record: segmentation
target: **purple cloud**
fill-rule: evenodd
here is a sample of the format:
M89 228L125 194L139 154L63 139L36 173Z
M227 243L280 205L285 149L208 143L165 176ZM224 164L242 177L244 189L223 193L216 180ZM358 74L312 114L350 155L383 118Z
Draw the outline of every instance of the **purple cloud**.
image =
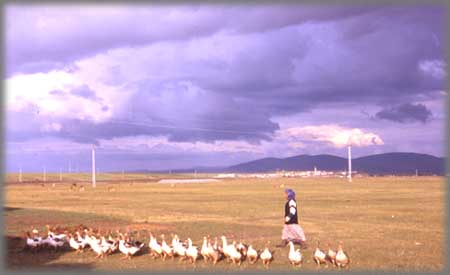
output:
M391 120L391 121L403 123L418 122L426 123L432 116L432 111L428 110L426 106L422 104L418 104L414 105L414 104L407 103L399 106L394 107L390 108L386 108L376 113L375 117L379 119Z
M101 98L97 97L96 93L92 90L86 85L81 85L83 86L76 87L72 89L70 93L73 95L86 99L92 100L97 102L101 102L102 100Z
M89 5L90 14L81 6L28 6L11 4L6 7L6 69L8 93L7 140L24 142L44 137L60 138L86 144L127 137L145 136L150 137L165 136L169 142L212 143L219 141L233 141L272 148L265 151L274 154L307 150L311 152L338 152L333 148L309 141L294 144L295 150L276 143L276 134L290 127L333 125L350 129L360 128L370 133L380 134L385 144L369 150L385 150L408 145L392 137L399 129L384 130L395 121L403 123L422 121L427 129L425 136L416 135L407 148L421 139L440 140L437 129L446 113L437 104L445 99L445 83L447 79L445 11L442 5L358 5L251 5L247 7L227 5L201 6L160 6L144 8L133 6L103 8ZM413 137L417 130L409 128ZM33 125L25 127L31 120Z
M327 6L273 5L269 6L255 5L244 7L229 5L175 6L166 5L154 6L147 8L140 6L126 6L108 9L103 9L102 5L74 6L61 5L43 6L27 6L10 4L6 8L6 56L8 73L45 71L55 68L61 68L72 65L73 61L110 49L122 47L137 47L163 41L176 41L194 39L210 35L222 31L242 33L254 33L263 32L311 21L324 21L337 20L373 11L373 8L362 6ZM87 13L83 10L88 8L93 13ZM17 18L28 18L19 22ZM148 18L152 18L152 23L148 24ZM11 49L8 45L15 46Z

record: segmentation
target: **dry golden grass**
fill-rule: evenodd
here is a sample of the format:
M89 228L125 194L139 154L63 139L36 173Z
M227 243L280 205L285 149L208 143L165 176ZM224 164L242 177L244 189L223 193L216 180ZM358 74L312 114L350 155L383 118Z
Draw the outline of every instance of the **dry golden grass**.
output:
M318 239L324 249L327 242L336 247L339 240L344 242L344 248L351 257L351 270L416 271L442 271L446 265L445 244L444 206L446 187L445 179L438 177L403 177L357 178L351 183L339 178L281 179L246 179L228 180L218 183L178 184L174 186L155 183L155 179L163 175L150 177L148 182L136 180L148 177L141 175L126 175L126 179L135 178L135 183L120 182L122 176L110 174L105 180L119 180L114 183L101 183L94 189L88 184L84 184L85 192L71 191L69 183L57 183L53 188L48 182L44 187L34 184L10 184L5 186L5 234L11 239L34 225L43 230L45 224L74 226L81 223L91 226L109 229L151 230L155 233L178 233L181 238L191 237L196 245L200 246L203 235L219 236L224 234L233 239L241 239L261 249L266 241L270 240L275 252L275 258L269 270L293 270L287 259L288 248L274 248L280 240L284 207L284 188L293 188L297 193L300 215L300 223L304 229L309 243L309 248L303 251L305 262L299 270L317 270L311 258ZM125 270L129 269L156 270L263 270L261 262L251 265L245 262L240 268L221 261L216 267L199 261L195 268L188 264L169 261L152 260L146 253L129 261L120 261L121 254L114 254L103 260L95 260L92 251L77 256L71 250L56 253L41 252L30 258L30 253L21 251L21 240L11 241L8 250L8 267L13 268L69 268L82 267L105 270ZM73 175L73 177L88 179L88 175ZM147 235L142 234L142 239L146 241Z

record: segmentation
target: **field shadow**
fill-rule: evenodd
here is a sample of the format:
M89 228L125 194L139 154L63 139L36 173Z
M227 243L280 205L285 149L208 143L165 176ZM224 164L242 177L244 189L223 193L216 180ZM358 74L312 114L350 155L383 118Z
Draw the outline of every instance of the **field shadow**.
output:
M73 251L68 247L64 247L56 251L44 249L39 251L34 252L25 248L25 239L17 236L5 236L4 238L7 248L5 267L6 269L15 270L28 270L32 269L47 270L63 269L78 270L89 270L94 268L92 264L88 263L50 263L55 260L56 260L65 254Z
M87 263L61 263L56 264L48 264L44 266L28 266L30 265L22 266L12 266L6 265L6 269L8 270L21 271L36 271L43 272L41 271L54 272L59 270L62 271L90 271L94 269L94 268L93 264Z
M14 211L22 209L23 208L11 207L4 207L4 211L7 212Z

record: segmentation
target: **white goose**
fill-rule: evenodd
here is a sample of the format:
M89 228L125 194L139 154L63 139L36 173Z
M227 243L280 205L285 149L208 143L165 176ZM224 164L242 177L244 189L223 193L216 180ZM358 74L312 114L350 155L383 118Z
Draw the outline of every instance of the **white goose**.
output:
M31 248L31 250L35 250L35 249L40 247L42 244L42 237L35 235L34 234L33 238L29 232L26 232L26 247Z
M109 249L108 247L104 246L101 245L101 242L93 241L90 246L91 246L92 250L97 254L95 258L103 258L105 256Z
M75 241L80 242L82 243L83 247L83 248L89 245L89 243L88 239L85 238L87 237L82 237L79 231L76 231L75 233L76 237Z
M51 235L50 235L43 239L41 243L54 248L55 250L55 252L58 248L63 246L65 242L66 241L56 238L52 238Z
M235 248L232 244L228 245L227 240L225 236L221 236L222 242L222 248L224 256L229 260L230 259L230 255L233 249L235 249Z
M95 235L87 235L89 241L89 245L92 249L92 246L96 245L100 245L101 241L102 240L98 239Z
M113 253L117 251L118 249L119 243L119 239L117 238L114 239L110 234L107 241L107 242L111 244L110 250L109 253Z
M217 238L215 238L215 242L214 245L211 245L211 241L209 239L208 242L208 257L212 260L214 265L216 265L216 264L221 258L222 253L219 251L217 243Z
M192 264L196 264L195 263L198 257L198 250L196 246L193 246L192 241L189 237L188 239L188 248L186 250L186 255L190 260Z
M326 257L328 261L330 261L331 264L335 265L336 263L336 251L332 250L330 245L328 242L327 247L328 245L328 249Z
M80 241L76 240L72 234L69 234L69 246L74 249L75 249L77 254L82 252L84 247L85 247L85 243L84 243Z
M155 237L153 236L151 232L150 231L149 236L150 236L149 247L151 250L151 255L154 259L155 258L159 256L162 256L163 252L163 250L161 246L157 241Z
M164 235L165 234L161 234L162 242L161 246L162 250L163 260L165 260L168 256L173 258L173 251L171 247L166 243Z
M243 258L245 258L247 255L247 249L248 251L247 245L243 244L241 240L237 245L236 247L239 252L241 253Z
M240 266L242 262L243 258L243 256L241 252L236 248L236 243L237 242L233 241L233 247L229 249L229 256L233 263L238 264Z
M61 233L62 234L57 234L56 232L51 229L49 225L46 225L48 233L47 232L48 236L49 236L54 239L58 239L62 240L66 238L67 234Z
M268 268L269 266L269 265L273 259L273 257L272 253L268 248L268 244L271 242L269 241L266 245L264 251L260 254L260 258L265 267Z
M210 254L209 256L210 251L209 246L210 246L212 250L212 246L211 246L210 242L208 247L208 241L206 235L204 238L203 236L203 241L200 253L202 256L204 260L204 262L207 262L210 258Z
M144 243L142 243L138 246L134 246L126 242L122 235L120 235L119 244L119 251L125 255L125 256L120 259L123 259L128 258L129 260L133 256L139 251L141 250L144 245Z
M220 252L221 249L218 244L218 239L216 236L215 239L213 247L214 250L219 250Z
M327 265L326 259L326 255L321 249L320 251L319 245L319 241L317 241L317 246L313 255L313 258L316 263L318 267L323 263Z
M290 241L289 243L290 249L288 257L291 264L295 266L297 265L301 266L302 262L302 255L300 251L300 249L295 250L295 248L293 242Z
M78 233L77 235L78 235L79 240L86 242L89 247L91 246L91 242L94 240L91 238L90 232L86 229L84 229L84 237L80 236L82 235Z
M174 247L178 244L179 240L178 235L176 234L174 235L172 235L172 240L171 244L173 248Z
M95 235L93 235L92 231L88 231L86 228L84 231L85 235L84 239L85 241L89 246L92 250L92 246L96 244L100 244L101 240L95 237Z
M116 245L114 241L108 240L103 236L102 235L100 245L105 252L106 254L111 253L112 253L114 248Z
M256 263L256 262L258 258L258 252L251 246L253 245L249 245L247 252L247 256L250 263L252 264Z
M338 250L336 254L336 259L335 257L336 264L339 268L344 267L348 267L350 262L350 260L348 256L343 250L342 245L343 245L342 241L340 242L339 243Z
M180 258L180 262L185 259L187 255L186 254L186 248L179 240L177 235L175 235L172 244L173 242L173 247L174 255L178 255Z

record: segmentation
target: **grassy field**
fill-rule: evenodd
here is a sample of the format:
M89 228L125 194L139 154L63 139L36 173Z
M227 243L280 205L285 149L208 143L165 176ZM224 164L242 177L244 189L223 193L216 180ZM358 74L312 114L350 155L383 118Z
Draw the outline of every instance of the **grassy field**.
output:
M351 258L351 270L416 271L441 271L446 267L445 212L445 196L447 188L445 178L435 177L403 177L355 178L351 184L340 178L280 179L243 179L227 180L217 183L179 184L173 185L155 183L162 176L107 174L95 189L85 184L85 191L72 191L69 184L78 179L89 180L89 175L73 174L64 176L64 181L54 184L6 184L4 188L5 207L4 216L6 224L4 230L8 243L7 267L15 269L22 268L83 268L101 270L176 270L214 271L265 270L260 261L253 266L245 262L239 267L221 261L215 266L199 261L196 266L169 260L152 259L145 252L129 261L120 260L121 254L114 254L96 261L92 251L77 255L71 250L56 252L42 251L32 256L30 252L22 251L24 240L17 238L33 226L44 231L44 224L67 226L75 226L81 224L104 229L128 229L141 232L141 239L147 241L146 229L158 234L178 233L183 240L189 237L200 247L203 235L219 236L223 234L230 239L243 240L261 249L268 239L275 252L275 258L270 267L271 271L317 270L311 258L318 239L324 249L327 242L335 246L343 240L344 248ZM300 222L308 238L309 248L302 251L306 261L301 268L292 268L288 262L288 248L274 248L280 241L284 208L283 190L288 187L296 190L299 206ZM23 175L31 180L40 180L39 175ZM18 175L8 175L7 181L16 181ZM58 179L59 175L48 175L50 179ZM320 271L334 269L322 267Z

